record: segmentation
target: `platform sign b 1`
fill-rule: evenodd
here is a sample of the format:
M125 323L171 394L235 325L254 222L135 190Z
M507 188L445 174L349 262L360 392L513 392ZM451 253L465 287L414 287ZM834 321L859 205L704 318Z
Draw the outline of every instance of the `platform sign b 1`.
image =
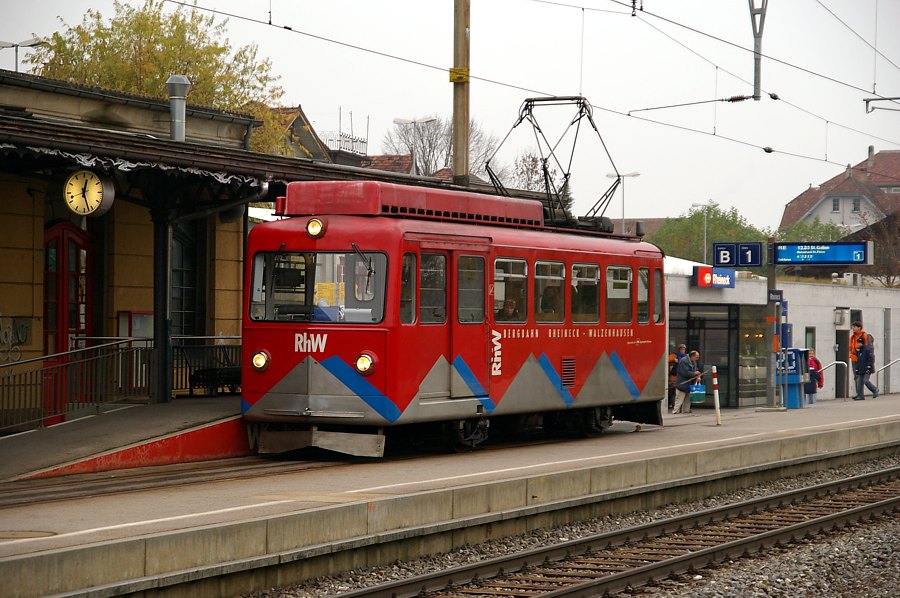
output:
M737 243L713 243L713 265L716 267L760 267L763 263L763 250L761 242L741 242Z

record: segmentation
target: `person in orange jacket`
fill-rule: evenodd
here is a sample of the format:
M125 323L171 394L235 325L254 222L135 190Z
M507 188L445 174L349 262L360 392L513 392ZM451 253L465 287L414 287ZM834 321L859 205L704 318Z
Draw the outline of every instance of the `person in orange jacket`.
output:
M860 321L854 321L851 326L853 332L850 345L850 359L854 373L856 393L854 400L865 400L864 391L866 387L873 393L873 398L877 398L879 393L878 389L869 379L874 370L875 363L874 342L870 334L864 331Z

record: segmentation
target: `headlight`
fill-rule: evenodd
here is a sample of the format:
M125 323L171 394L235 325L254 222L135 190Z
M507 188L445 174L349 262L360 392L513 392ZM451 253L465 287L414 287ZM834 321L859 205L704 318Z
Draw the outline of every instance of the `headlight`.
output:
M375 364L375 357L368 353L362 353L355 359L355 367L358 372L363 375L368 375L374 370Z
M307 223L306 228L308 235L313 238L318 238L324 235L325 229L325 223L321 220L317 218L311 218Z
M251 363L254 368L260 371L265 370L268 366L270 357L267 352L263 351L257 351L251 358Z

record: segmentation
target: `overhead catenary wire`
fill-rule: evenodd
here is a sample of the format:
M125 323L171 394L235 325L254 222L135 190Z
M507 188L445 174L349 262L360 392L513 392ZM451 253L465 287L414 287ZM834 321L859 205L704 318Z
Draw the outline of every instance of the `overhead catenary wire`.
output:
M448 72L447 68L426 63L300 30L288 25L280 25L267 21L179 0L164 0L165 2L189 9L193 9L264 26L273 27L291 33L362 52L444 73ZM639 116L631 116L627 113L591 103L592 107L607 113L632 118L678 130L714 137L748 147L760 149L767 153L781 154L812 161L827 163L842 167L846 164L815 156L783 151L734 138L682 125L677 125ZM532 95L555 96L553 93L471 74L469 79L525 92ZM833 83L867 93L868 90L772 57L763 55L768 59L824 79ZM752 52L734 43L646 11L641 8L641 12L677 26L739 49ZM528 1L588 11L605 12L617 14L627 14L622 12L584 7L547 0L528 0ZM843 128L899 146L900 142L880 138L874 135L848 127ZM627 8L629 16L631 13L631 4L613 0L607 0ZM838 123L825 120L833 125L842 126ZM812 116L817 115L798 107Z

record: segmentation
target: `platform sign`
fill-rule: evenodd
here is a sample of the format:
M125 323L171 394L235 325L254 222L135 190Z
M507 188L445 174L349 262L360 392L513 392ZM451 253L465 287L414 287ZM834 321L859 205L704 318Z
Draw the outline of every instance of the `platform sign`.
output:
M860 242L833 242L777 243L773 244L773 264L778 265L872 265L874 261L873 241L862 241Z
M742 242L738 243L713 243L713 265L716 267L760 267L763 263L763 251L761 242Z

